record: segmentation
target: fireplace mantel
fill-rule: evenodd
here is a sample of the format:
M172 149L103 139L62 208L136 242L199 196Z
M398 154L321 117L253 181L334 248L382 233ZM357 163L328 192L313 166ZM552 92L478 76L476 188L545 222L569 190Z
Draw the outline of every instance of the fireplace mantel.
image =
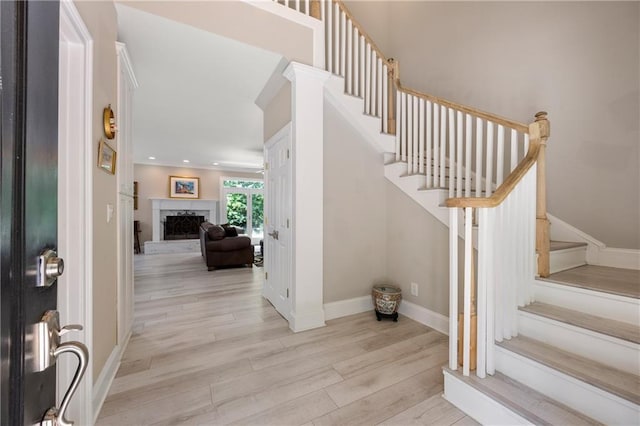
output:
M209 221L213 223L217 223L217 209L218 201L207 199L183 199L161 198L150 198L152 205L152 227L153 231L152 236L152 241L162 241L162 211L170 210L189 211L205 211L209 213L205 215Z

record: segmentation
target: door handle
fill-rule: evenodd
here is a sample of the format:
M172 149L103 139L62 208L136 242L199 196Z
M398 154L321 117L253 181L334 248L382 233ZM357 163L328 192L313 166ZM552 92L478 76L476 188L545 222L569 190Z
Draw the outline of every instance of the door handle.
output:
M279 238L279 232L276 230L275 230L272 232L267 234L276 240L280 239Z
M71 426L75 423L66 419L65 414L71 399L75 392L86 371L89 355L86 346L79 342L73 341L64 343L59 346L53 351L53 355L56 359L61 355L65 353L73 353L78 359L78 366L69 386L60 404L60 408L53 407L46 412L40 426Z

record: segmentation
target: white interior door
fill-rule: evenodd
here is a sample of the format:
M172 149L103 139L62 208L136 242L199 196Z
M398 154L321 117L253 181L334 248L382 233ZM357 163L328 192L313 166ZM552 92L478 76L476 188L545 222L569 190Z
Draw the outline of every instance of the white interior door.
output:
M293 225L291 219L291 170L291 126L288 125L270 139L265 146L265 228L264 244L265 248L264 259L265 270L264 295L274 306L279 313L289 320L291 309L290 297L291 285L291 229Z

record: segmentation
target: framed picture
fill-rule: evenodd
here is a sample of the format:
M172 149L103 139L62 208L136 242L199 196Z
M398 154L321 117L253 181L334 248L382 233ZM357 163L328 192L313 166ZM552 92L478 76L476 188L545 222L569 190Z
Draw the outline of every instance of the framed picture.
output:
M139 182L135 181L133 183L133 200L134 210L138 210L138 183Z
M110 174L115 174L116 170L116 151L108 145L105 141L101 139L99 144L98 159L98 167L102 170Z
M169 197L174 198L199 199L199 177L189 177L169 176Z

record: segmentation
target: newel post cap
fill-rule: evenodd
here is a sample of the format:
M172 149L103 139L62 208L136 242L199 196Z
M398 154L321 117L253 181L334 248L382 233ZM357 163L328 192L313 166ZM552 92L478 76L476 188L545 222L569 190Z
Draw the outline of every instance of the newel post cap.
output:
M550 123L547 117L548 113L545 111L541 111L535 114L535 120L534 124L537 125L537 136L541 139L546 141L550 135Z

